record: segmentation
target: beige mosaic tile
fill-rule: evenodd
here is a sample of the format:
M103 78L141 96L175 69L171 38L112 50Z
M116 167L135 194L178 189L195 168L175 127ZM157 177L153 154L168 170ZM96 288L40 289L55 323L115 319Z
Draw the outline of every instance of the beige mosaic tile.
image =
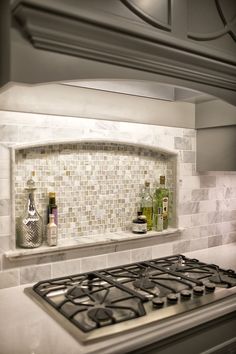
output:
M66 144L32 148L16 151L15 177L16 217L20 217L26 200L25 183L34 169L35 179L38 188L35 193L36 206L46 225L46 213L48 201L48 193L52 191L56 192L56 199L58 207L59 237L64 238L81 236L93 233L100 234L107 232L115 232L128 230L134 217L140 205L141 196L145 180L150 181L152 190L156 187L159 176L163 174L167 176L167 183L169 188L174 189L175 185L174 159L168 157L152 150L132 146L109 143L79 143L75 144Z

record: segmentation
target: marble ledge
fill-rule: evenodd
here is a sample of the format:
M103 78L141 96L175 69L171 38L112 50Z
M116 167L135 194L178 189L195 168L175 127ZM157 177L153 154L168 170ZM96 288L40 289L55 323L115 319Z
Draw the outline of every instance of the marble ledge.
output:
M181 228L169 228L161 232L150 231L146 234L139 235L128 232L120 232L95 235L83 236L71 239L63 239L59 241L57 246L50 247L45 244L37 248L29 249L17 248L13 250L6 251L4 254L7 259L12 260L20 260L32 258L44 255L54 255L60 253L78 249L79 250L86 250L95 246L98 250L100 245L106 254L111 252L111 246L113 246L114 252L122 250L137 248L164 243L167 236L170 243L169 235L175 238L185 229ZM123 245L123 248L119 249L118 245ZM105 251L107 246L107 252Z

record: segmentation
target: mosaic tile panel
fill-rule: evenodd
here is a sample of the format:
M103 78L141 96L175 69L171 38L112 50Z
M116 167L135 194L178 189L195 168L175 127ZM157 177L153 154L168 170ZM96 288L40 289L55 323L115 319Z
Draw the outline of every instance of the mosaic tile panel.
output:
M35 193L36 206L46 225L46 214L49 192L56 192L56 200L58 207L58 221L59 237L63 238L74 237L97 233L124 231L130 229L132 219L134 218L139 207L144 184L146 180L150 181L152 193L158 185L159 175L167 175L167 186L174 191L175 183L174 161L171 157L155 151L138 147L109 143L79 143L77 144L67 144L25 149L16 152L15 179L16 217L20 216L25 205L26 200L25 183L33 170L35 173L35 180L38 188Z

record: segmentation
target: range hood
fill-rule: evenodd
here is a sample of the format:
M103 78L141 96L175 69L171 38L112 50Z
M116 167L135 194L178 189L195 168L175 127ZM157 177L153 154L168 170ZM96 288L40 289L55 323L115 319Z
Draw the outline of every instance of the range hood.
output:
M204 2L188 1L151 0L147 2L139 0L92 0L88 1L80 0L13 0L11 1L1 1L0 10L2 23L1 34L5 39L0 48L4 54L0 66L2 84L9 82L28 84L66 82L73 85L78 80L80 86L90 85L90 89L99 86L99 90L126 92L122 80L127 80L125 84L129 91L144 96L158 84L175 87L174 99L181 100L187 95L182 89L199 92L222 99L235 105L236 83L235 67L236 63L235 24L236 4L234 0L225 2L209 0ZM208 14L206 19L202 16L202 12ZM108 84L113 80L112 87L108 88Z

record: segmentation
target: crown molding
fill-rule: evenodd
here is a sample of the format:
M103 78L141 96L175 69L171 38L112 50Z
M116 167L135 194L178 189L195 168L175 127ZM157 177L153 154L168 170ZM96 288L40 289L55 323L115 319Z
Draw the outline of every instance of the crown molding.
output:
M144 26L121 18L111 17L105 19L103 15L98 15L96 21L94 15L81 9L80 15L76 14L62 13L53 8L47 9L35 4L31 4L24 1L19 3L12 11L14 17L20 25L21 29L35 48L51 51L125 67L187 80L234 91L236 91L236 77L235 73L236 61L226 55L224 60L211 50L207 51L187 41L181 39L168 37Z

